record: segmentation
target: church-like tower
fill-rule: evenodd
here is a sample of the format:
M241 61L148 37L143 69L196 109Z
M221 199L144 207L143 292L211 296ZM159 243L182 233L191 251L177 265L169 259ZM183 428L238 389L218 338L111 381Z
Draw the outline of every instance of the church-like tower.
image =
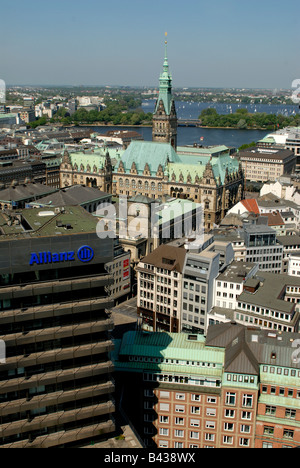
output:
M159 142L170 143L176 150L177 144L177 117L175 103L172 94L172 78L169 72L169 69L167 53L167 41L165 41L165 55L163 67L163 71L160 76L159 81L159 95L157 99L153 116L152 139L153 142Z

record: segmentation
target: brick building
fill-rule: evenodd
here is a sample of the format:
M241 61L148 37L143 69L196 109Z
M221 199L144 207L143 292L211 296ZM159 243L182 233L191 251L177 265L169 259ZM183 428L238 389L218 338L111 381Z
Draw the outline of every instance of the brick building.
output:
M119 383L123 388L123 408L131 409L133 404L139 410L129 414L147 447L190 449L195 448L254 448L258 447L271 448L295 447L299 445L300 439L299 423L300 419L299 393L300 364L293 344L299 335L287 333L272 333L251 327L244 327L235 323L210 326L206 337L192 334L128 332L116 344L114 359Z

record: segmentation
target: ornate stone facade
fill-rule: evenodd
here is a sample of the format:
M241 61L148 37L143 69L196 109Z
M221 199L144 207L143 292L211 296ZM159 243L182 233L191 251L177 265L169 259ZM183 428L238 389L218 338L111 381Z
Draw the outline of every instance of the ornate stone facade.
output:
M160 89L153 117L152 142L138 141L132 141L126 150L121 154L114 153L110 148L109 153L105 150L97 149L98 152L65 154L61 167L61 187L77 184L81 184L96 187L115 196L124 195L128 197L134 197L140 195L156 199L166 196L189 199L198 203L203 203L205 227L206 233L218 225L231 207L243 198L244 190L244 176L241 165L230 153L229 148L223 146L219 147L200 148L192 147L177 147L177 119L175 105L172 95L171 77L169 73L167 54L166 52L163 72L160 76Z

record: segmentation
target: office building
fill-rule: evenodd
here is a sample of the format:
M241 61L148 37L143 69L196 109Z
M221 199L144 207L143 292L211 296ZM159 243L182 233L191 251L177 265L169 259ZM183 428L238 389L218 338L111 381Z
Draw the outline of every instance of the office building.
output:
M295 333L270 332L240 325L233 322L209 327L206 337L196 334L187 334L128 332L116 344L114 359L117 380L123 391L123 406L130 414L133 423L148 447L164 449L229 448L296 448L300 443L299 416L299 389L300 367L297 350L293 345L299 335ZM132 412L133 405L137 410Z
M230 266L227 273L230 279L224 288L224 275L226 278L226 271L216 278L216 290L215 303L217 306L212 308L208 316L209 325L226 322L235 321L240 324L247 326L254 326L272 331L288 332L295 333L299 332L299 322L300 288L299 279L288 275L265 272L258 270L255 274L255 269L250 270L251 275L244 276L243 281L239 284L240 274L244 268L237 266L236 272L232 266ZM223 301L220 294L229 295L230 291L234 291L234 284L236 288L236 293L232 300L232 307L227 307L228 304ZM243 272L246 275L247 269ZM219 306L217 301L221 301Z
M201 242L190 242L186 239L173 241L168 244L160 246L141 260L137 268L138 300L138 314L142 319L142 328L150 331L187 332L193 332L202 334L206 332L207 315L213 305L214 280L222 268L233 260L234 254L230 243L215 242L212 236L207 235Z
M242 168L245 174L245 179L249 181L262 182L274 182L279 177L293 173L295 171L296 163L296 157L293 151L285 149L276 149L268 148L266 149L257 147L253 149L244 150L239 152L239 160L242 166Z
M112 378L113 366L109 356L113 346L110 335L113 325L108 313L113 301L108 297L105 289L112 281L104 266L113 258L113 243L111 239L99 240L96 234L96 219L80 207L71 206L63 210L39 209L27 209L12 213L9 221L5 213L0 213L0 297L1 313L0 320L1 338L6 346L6 362L0 367L0 446L10 448L35 448L82 447L98 441L115 430L113 415L115 408L113 397L114 383Z

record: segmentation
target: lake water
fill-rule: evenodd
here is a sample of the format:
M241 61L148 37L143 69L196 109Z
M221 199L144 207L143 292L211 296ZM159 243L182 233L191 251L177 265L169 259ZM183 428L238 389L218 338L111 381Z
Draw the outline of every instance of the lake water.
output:
M193 145L195 143L200 143L205 146L222 145L238 148L244 144L252 143L254 141L256 142L271 132L256 130L246 130L224 129L208 129L192 127L178 127L177 132L177 146ZM152 141L152 127L101 126L92 127L94 131L104 135L107 131L116 130L135 131L140 133L145 141ZM201 142L200 138L204 138Z
M177 134L177 142L178 146L191 145L201 142L204 146L221 145L238 148L244 144L256 142L271 132L270 131L254 130L216 129L189 127L178 127ZM177 115L178 119L198 119L202 110L210 107L216 109L219 114L228 114L235 111L239 108L247 108L250 113L259 112L263 112L275 114L291 115L299 111L298 106L278 105L268 105L260 104L256 105L236 104L204 103L188 102L178 101L176 104ZM97 127L93 127L95 131L103 134L111 130L120 130L137 131L142 135L145 141L152 141L152 127L125 127L113 126ZM144 112L154 112L155 100L144 100L142 106Z
M202 103L194 102L176 101L176 108L178 119L198 119L202 111L203 110L209 108L215 108L219 114L227 114L236 112L237 109L243 108L247 109L249 113L256 113L279 114L286 116L294 115L300 111L297 105L277 105L255 104L242 104L234 103L230 104L214 103ZM154 111L155 99L143 100L142 107L145 113Z

